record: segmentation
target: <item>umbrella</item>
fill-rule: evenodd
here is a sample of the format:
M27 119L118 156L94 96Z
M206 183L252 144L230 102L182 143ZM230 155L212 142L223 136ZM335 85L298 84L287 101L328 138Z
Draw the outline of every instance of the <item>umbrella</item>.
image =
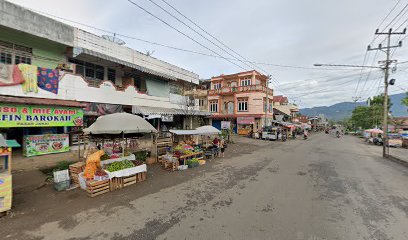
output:
M157 131L151 124L139 116L127 113L116 113L112 114L105 115L98 117L96 121L89 127L83 130L85 134L118 134L141 133L156 133Z
M197 128L196 129L200 135L209 135L220 134L221 132L216 128L210 125L204 125L206 126L202 126Z

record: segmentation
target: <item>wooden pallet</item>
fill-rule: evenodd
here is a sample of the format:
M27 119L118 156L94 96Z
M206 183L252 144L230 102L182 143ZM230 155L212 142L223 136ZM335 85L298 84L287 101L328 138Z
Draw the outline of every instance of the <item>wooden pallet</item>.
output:
M146 180L147 178L147 172L143 172L136 174L136 178L137 182L141 182Z
M85 163L83 162L79 162L69 165L69 171L71 179L73 183L79 185L79 174L84 171L85 165Z
M121 178L124 180L122 180L123 182L123 187L128 187L126 186L132 185L137 183L137 175L134 175L130 176Z
M99 181L93 180L89 180L91 181L87 181L87 192L89 197L95 197L102 194L106 193L110 191L110 181L108 180Z

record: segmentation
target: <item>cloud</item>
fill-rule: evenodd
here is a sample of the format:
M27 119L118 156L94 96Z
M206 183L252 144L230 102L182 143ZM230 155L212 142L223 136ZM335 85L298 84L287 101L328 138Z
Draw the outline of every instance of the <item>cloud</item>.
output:
M243 0L210 0L204 1L174 0L169 2L183 13L195 21L231 48L249 60L261 62L312 67L314 63L362 64L366 48L374 37L374 31L396 1L382 0L350 0L334 1L320 0L300 1L262 0L251 1ZM77 0L65 1L63 7L50 0L12 0L11 2L117 32L148 40L191 50L213 54L126 1L107 1L93 0L83 1ZM275 93L287 94L290 99L299 98L303 95L325 89L325 96L312 94L303 97L301 106L305 107L351 100L360 78L358 68L353 71L354 75L344 78L348 70L296 69L257 65L268 73L273 74L280 84L275 84ZM242 71L243 70L222 59L197 55L173 50L124 38L128 46L143 52L155 50L153 56L197 73L203 78ZM150 11L225 57L231 57L215 47L147 1L136 1ZM402 48L394 55L399 59L408 60L408 52ZM370 53L366 64L375 63L384 56L379 52L377 59L373 59L374 53ZM352 83L338 87L350 79L356 79ZM364 95L374 94L377 90L370 85L373 91ZM240 63L244 68L249 69L245 64ZM375 80L375 73L369 80ZM164 4L159 0L154 0L159 4ZM101 34L90 29L85 30ZM402 3L395 12L401 9ZM404 76L400 73L394 76ZM398 85L404 81L397 81ZM365 75L361 78L365 81Z

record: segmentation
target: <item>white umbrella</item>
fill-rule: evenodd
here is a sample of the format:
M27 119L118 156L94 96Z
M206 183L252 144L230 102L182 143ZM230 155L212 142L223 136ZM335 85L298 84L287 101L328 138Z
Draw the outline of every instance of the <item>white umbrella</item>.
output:
M139 116L127 113L116 113L112 114L105 115L98 117L96 121L89 127L82 131L86 134L118 134L141 133L156 133L157 131L151 124Z

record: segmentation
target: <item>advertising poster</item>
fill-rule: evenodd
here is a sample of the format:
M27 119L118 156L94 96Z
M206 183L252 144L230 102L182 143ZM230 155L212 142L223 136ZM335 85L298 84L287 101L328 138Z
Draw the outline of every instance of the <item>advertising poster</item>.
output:
M231 127L231 122L229 121L221 121L221 129L230 129Z
M69 143L69 134L48 134L46 135L30 135L24 136L23 147L23 153L26 157L42 155L56 153L66 152L70 150Z
M0 127L4 128L13 127L47 127L70 126L83 126L83 110L80 108L58 107L54 106L46 106L24 105L4 104L0 104Z

